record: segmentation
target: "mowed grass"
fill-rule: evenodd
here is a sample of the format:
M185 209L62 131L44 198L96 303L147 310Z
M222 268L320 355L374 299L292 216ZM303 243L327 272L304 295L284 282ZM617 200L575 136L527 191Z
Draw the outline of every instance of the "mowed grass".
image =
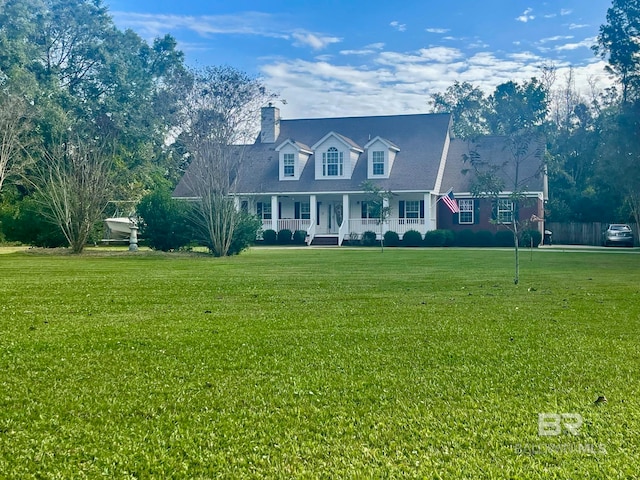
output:
M432 478L631 478L640 472L640 254L627 251L589 252L523 251L520 286L512 285L513 255L510 251L435 249L255 249L226 260L194 255L107 253L92 252L79 256L25 252L0 255L0 477L5 478L391 478L401 476ZM538 413L577 414L584 420L577 434L538 435ZM607 403L593 403L600 396L607 396Z

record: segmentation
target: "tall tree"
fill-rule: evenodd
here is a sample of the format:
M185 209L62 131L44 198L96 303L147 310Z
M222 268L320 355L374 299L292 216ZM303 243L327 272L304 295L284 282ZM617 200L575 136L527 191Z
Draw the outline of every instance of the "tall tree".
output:
M602 183L620 195L628 210L634 218L636 224L640 227L640 141L640 101L624 104L621 109L604 113L599 120L600 136L601 140L597 148L599 178ZM619 208L619 212L610 212L621 220L625 220L624 210ZM640 228L636 233L640 236Z
M29 150L33 141L32 130L33 126L30 105L18 94L0 90L0 193L6 178L21 175L31 158Z
M110 139L113 143L116 155L115 167L121 171L119 178L121 196L132 195L134 190L140 193L160 176L172 174L174 181L177 175L163 142L177 124L176 107L180 92L177 87L185 77L182 53L177 50L175 40L169 36L157 39L150 46L131 30L119 31L101 0L6 0L0 3L0 72L16 85L31 82L30 97L41 112L39 119L44 144L55 143L61 132L59 125L67 118L88 123L96 134Z
M461 138L472 138L489 133L486 116L487 100L483 92L479 88L474 86L467 82L456 82L451 86L443 93L436 93L431 96L432 110L435 113L451 113L453 125L452 129L455 136Z
M613 0L612 5L608 10L606 18L607 23L601 26L597 40L597 44L593 47L594 51L609 62L605 69L617 77L622 88L622 103L638 99L640 95L640 0Z
M243 217L232 197L240 176L244 151L243 144L256 137L260 107L273 98L259 80L230 67L210 67L193 72L193 83L183 103L183 130L175 147L181 149L189 165L188 180L197 196L196 222L212 253L217 256L227 256L232 244L235 231Z

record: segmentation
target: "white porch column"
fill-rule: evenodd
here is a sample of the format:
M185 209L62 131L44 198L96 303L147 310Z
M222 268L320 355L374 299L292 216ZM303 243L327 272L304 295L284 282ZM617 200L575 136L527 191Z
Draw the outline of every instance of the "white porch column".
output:
M317 224L317 200L316 195L310 195L309 200L310 198L310 222L313 227Z
M425 193L423 201L424 205L424 221L423 232L422 230L423 237L425 233L431 229L432 218L431 197L431 193Z
M350 233L349 225L350 217L350 201L349 194L343 194L343 207L342 205L343 213L343 222L345 226L346 224L346 232L344 233Z
M279 217L278 212L279 214L278 207L278 197L277 195L273 195L272 197L271 195L271 203L272 223L272 227L271 227L274 231L278 232L278 223Z
M240 198L236 196L233 197L234 205L235 209L238 211L240 211L241 208L240 203Z

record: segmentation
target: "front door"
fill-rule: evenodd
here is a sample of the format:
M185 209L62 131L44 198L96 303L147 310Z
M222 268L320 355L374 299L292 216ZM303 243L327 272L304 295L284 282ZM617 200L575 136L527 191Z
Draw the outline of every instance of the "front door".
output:
M317 214L317 225L316 234L338 234L339 225L337 216L338 210L332 202L317 202L316 210Z

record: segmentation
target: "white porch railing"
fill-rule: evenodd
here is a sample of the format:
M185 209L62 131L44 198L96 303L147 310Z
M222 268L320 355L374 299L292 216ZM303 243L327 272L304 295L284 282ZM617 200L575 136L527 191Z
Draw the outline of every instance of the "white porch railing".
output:
M385 222L386 224L384 230L394 231L401 237L406 232L410 230L416 230L424 234L425 230L425 220L421 218L415 219L390 218ZM349 222L349 230L343 233L341 229L341 235L356 234L361 235L366 231L372 231L380 235L380 225L377 219L351 219Z
M309 219L280 219L277 223L278 227L278 231L284 229L288 229L294 232L298 230L302 230L306 231L311 223Z
M278 219L277 222L277 230L288 229L294 232L297 230L302 230L307 231L311 223L309 219ZM269 220L262 220L262 227L263 231L265 230L272 229L272 220L268 219Z
M425 219L421 218L403 218L405 219L397 218L388 219L388 230L398 233L401 238L403 234L410 230L416 230L424 235L425 231Z
M333 234L338 235L340 244L352 234L356 234L360 236L366 231L372 231L379 235L381 230L378 220L374 219L350 219L349 222L345 221L339 226L339 230ZM383 234L388 230L396 232L401 238L408 230L416 230L423 234L428 229L425 223L425 219L413 219L389 218L385 223ZM286 228L294 232L297 230L303 230L307 232L307 236L311 239L316 235L318 231L315 224L308 219L281 219L277 221L278 231ZM263 220L262 225L263 231L272 228L272 220ZM435 228L432 225L430 229Z

